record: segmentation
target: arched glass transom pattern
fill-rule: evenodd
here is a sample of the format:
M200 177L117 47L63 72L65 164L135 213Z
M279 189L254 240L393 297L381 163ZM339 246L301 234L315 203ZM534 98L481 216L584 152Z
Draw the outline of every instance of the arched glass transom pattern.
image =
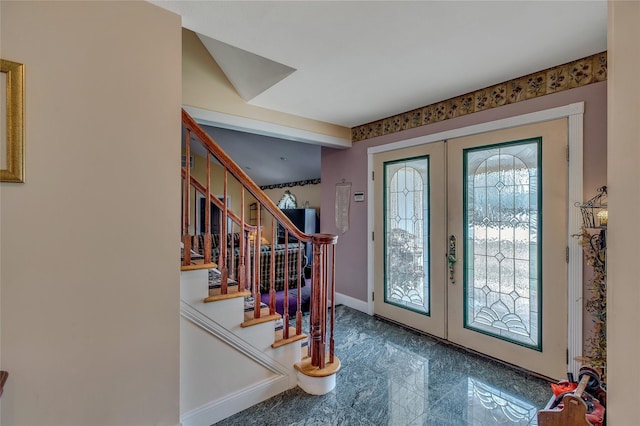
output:
M467 419L473 419L475 424L488 425L496 424L513 426L520 425L529 425L531 420L536 417L537 407L525 400L517 397L472 377L467 377Z
M385 232L384 239L385 261L385 288L384 301L407 309L428 315L430 306L429 263L429 156L384 163L384 180L385 184L384 195L384 216Z
M464 323L465 327L539 350L541 340L540 319L540 238L541 234L540 211L540 147L541 139L528 140L466 150L464 154L465 270L464 290L466 303Z

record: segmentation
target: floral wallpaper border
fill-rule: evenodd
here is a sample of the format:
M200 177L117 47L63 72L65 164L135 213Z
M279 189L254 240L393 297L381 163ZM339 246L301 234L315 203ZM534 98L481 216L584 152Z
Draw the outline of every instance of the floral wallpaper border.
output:
M473 92L370 123L352 128L352 142L360 141L434 123L452 118L554 93L607 80L607 51L502 83Z
M283 183L269 185L261 186L260 187L261 190L270 189L282 188L300 186L320 184L322 179L318 178L316 179L312 179L300 181Z

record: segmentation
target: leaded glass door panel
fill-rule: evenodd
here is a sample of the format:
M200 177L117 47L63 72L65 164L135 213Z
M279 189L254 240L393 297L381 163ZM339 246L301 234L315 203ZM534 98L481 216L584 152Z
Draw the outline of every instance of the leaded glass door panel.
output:
M563 119L375 154L374 159L374 313L378 315L551 378L560 379L566 374L567 324L567 273L565 251L567 244L567 122ZM448 263L449 236L456 238L454 262Z
M375 231L375 282L374 313L439 337L445 337L445 289L444 272L439 262L432 264L433 252L440 253L444 250L445 226L444 171L444 143L440 142L419 147L383 153L375 155L374 182L376 194L384 194L376 199L376 212L380 212L380 220L376 220Z
M447 144L448 166L448 232L457 238L458 259L453 268L453 277L448 286L448 339L467 347L552 378L562 378L566 372L567 319L566 314L567 276L565 254L567 239L567 162L566 158L567 136L566 119L543 123L451 140Z

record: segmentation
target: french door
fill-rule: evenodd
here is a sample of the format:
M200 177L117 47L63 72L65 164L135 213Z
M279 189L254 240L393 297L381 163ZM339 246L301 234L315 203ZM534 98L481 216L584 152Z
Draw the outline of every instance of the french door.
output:
M374 227L374 313L392 320L552 378L561 378L566 374L567 324L567 276L565 252L567 244L567 119L561 119L375 154L374 159L375 222Z

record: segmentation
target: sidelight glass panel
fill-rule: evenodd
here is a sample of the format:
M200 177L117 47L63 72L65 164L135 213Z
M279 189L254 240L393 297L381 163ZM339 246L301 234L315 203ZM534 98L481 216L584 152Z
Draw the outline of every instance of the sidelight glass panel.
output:
M538 138L486 147L464 150L464 202L465 262L464 281L465 307L464 324L467 328L539 350L541 340L540 313L540 252L540 187L541 171L540 167L541 139Z
M384 274L384 302L429 315L430 303L429 258L429 156L420 157L384 163L384 257L385 261Z

